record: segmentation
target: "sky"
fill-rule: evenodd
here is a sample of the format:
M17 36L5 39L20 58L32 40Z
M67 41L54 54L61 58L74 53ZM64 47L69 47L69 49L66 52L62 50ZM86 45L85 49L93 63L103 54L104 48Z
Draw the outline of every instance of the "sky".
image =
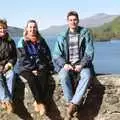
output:
M70 10L74 10L78 12L80 19L83 19L94 15L98 13L104 13L112 15L116 15L120 14L120 0L1 0L0 3L0 18L4 18L8 21L8 25L11 26L23 28L25 27L26 23L29 19L35 19L37 22L40 30L43 29L45 29L53 25L62 25L66 24L66 18L67 14Z

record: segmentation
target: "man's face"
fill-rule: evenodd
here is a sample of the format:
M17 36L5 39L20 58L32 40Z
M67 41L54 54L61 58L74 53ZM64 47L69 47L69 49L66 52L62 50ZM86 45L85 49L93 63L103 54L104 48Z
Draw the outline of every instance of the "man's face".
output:
M72 16L69 16L67 20L69 28L72 29L76 29L78 26L79 21L76 16L70 15Z
M7 27L5 27L2 25L0 25L0 37L4 37L6 34L8 30L7 31Z

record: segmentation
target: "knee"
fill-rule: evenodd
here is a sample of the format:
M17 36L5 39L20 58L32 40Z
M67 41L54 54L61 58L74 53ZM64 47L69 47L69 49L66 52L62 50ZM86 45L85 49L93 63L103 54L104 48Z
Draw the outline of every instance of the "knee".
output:
M69 74L68 71L63 70L59 72L59 77L62 82L66 82L69 78Z
M91 74L89 69L83 69L81 72L81 73L80 77L81 75L81 80L83 78L89 80L91 79Z

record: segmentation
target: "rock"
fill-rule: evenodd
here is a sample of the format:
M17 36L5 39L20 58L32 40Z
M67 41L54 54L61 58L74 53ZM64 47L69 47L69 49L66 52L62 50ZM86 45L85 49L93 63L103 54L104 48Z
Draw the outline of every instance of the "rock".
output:
M87 99L86 99L85 103L80 105L79 112L72 120L119 120L120 118L120 75L98 75L93 81L92 86L90 90L87 95ZM34 110L33 105L34 99L32 95L29 87L25 79L23 82L19 79L17 79L16 83L14 99L15 107L15 112L10 114L7 114L4 110L0 109L0 120L63 120L63 119L66 115L66 104L64 99L63 94L59 80L59 78L57 75L53 75L51 79L50 78L49 89L49 99L46 103L47 107L47 114L43 116L40 116L38 112L37 114Z

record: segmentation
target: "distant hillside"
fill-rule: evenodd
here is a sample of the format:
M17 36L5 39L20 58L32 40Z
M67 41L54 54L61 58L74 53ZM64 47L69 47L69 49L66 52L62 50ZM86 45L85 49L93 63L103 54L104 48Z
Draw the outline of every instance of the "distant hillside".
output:
M87 27L91 29L95 38L95 39L100 40L108 40L112 38L117 39L115 38L120 39L120 16L118 15L110 15L102 13L98 14L97 14L88 18L82 19L80 19L80 25L83 26ZM50 36L55 36L57 35L64 30L67 26L66 25L63 25L59 26L52 26L47 29L39 31L43 34L42 35L49 37ZM12 37L21 37L23 34L23 29L15 27L9 26L8 28L9 32Z
M97 14L93 16L86 18L82 20L80 20L80 25L86 27L90 27L88 28L93 27L97 27L103 25L105 23L111 22L113 20L117 17L119 16L117 15L109 15L104 13L100 13L98 14Z
M97 27L91 28L93 32L95 38L101 40L103 40L108 39L106 40L113 39L120 39L120 16L116 18L112 21L108 23L106 23L103 25L99 27Z
M23 29L15 27L9 26L8 29L9 32L11 37L19 37L23 35Z
M111 22L113 20L117 17L119 16L117 15L110 15L102 13L98 13L100 14L97 14L93 16L83 19L80 19L80 25L83 26L90 28L93 27L97 27L103 25L105 23ZM41 30L41 33L46 36L55 36L56 35L62 31L68 26L65 25L61 25L63 26L52 26L47 29L43 30Z

